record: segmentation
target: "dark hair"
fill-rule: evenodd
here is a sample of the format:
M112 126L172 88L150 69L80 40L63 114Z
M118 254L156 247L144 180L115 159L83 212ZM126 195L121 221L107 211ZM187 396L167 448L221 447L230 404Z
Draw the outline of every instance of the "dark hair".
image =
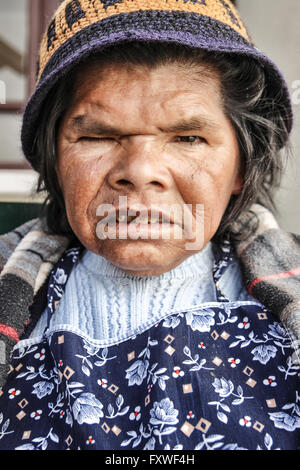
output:
M45 102L34 144L35 161L39 162L38 170L39 174L38 192L46 190L48 195L43 208L43 213L51 233L74 236L67 219L63 196L58 184L56 172L56 141L60 122L70 103L73 91L71 86L80 67L92 60L102 64L111 63L154 66L174 62L183 66L190 65L197 67L204 64L208 67L208 71L219 73L225 114L231 122L235 130L243 167L244 181L242 192L236 196L232 196L213 241L219 242L228 237L234 240L247 238L256 228L257 220L251 212L251 204L258 203L275 212L274 191L280 186L285 160L281 151L288 144L288 133L285 120L286 111L282 104L282 91L268 81L267 72L256 60L246 56L223 53L214 53L169 43L143 43L133 42L111 47L89 57L69 71L50 92ZM237 225L237 219L243 214L243 224Z

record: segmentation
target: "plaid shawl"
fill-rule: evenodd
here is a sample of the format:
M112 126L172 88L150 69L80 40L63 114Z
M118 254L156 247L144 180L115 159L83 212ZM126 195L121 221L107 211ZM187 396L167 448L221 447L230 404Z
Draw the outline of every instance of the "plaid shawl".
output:
M4 384L11 367L9 363L12 349L19 340L28 337L46 306L47 298L48 278L53 267L71 243L64 237L45 234L42 220L36 219L28 222L12 232L0 237L0 387ZM263 304L281 321L290 329L295 338L295 347L299 353L300 341L300 236L285 232L280 229L271 213L261 206L255 204L252 209L258 217L260 222L257 231L245 242L237 244L235 248L240 261L245 284L250 294Z

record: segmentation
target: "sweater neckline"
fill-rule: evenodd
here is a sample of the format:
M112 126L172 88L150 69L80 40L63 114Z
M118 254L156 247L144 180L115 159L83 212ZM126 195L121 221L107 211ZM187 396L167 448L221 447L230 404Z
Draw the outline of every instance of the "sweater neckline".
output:
M158 276L144 276L142 277L129 274L120 268L116 266L102 256L96 254L89 250L84 251L81 261L81 266L90 273L98 277L103 276L118 279L122 278L123 279L139 281L137 280L160 281L169 281L172 279L183 279L204 276L212 272L213 254L213 250L211 242L209 242L204 249L199 252L192 254L176 267Z

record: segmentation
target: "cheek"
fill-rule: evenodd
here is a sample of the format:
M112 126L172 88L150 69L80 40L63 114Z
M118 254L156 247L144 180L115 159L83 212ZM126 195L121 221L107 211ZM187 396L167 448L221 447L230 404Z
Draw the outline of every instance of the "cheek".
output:
M231 174L226 176L226 169L221 165L209 164L206 162L202 164L194 165L192 169L185 173L186 175L182 180L180 187L183 195L186 202L193 203L201 203L207 205L208 207L212 206L216 210L221 205L226 204L225 199L230 198L232 186L232 178Z
M192 167L185 173L186 177L182 179L180 186L184 202L192 205L194 218L200 213L201 215L203 207L204 228L207 239L211 238L218 228L231 197L235 184L237 172L236 158L232 159L232 155L228 155L228 158L224 158L224 152L215 152L212 156L208 151L200 164L199 161L193 163Z
M92 224L92 214L91 207L97 195L102 183L102 176L100 172L95 169L94 165L86 163L78 163L74 165L60 165L60 177L66 208L68 220L72 228L77 235L79 231L90 231Z

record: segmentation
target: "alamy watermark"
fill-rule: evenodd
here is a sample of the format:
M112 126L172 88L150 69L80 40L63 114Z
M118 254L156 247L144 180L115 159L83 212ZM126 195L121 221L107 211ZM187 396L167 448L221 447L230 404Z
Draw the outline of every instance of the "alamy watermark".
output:
M105 204L99 205L96 212L96 216L101 218L97 224L96 229L97 237L101 240L111 239L114 240L137 239L190 240L192 241L185 243L185 250L201 250L204 245L204 204L186 204L182 205L176 204L171 205L167 204L161 204L159 206L152 206L149 208L142 204L136 204L128 206L126 196L119 196L119 203L117 208L111 204Z
M292 83L292 89L294 90L292 93L292 103L295 105L299 105L300 103L300 80L294 80Z
M4 81L2 80L0 80L0 104L6 104L6 85Z

